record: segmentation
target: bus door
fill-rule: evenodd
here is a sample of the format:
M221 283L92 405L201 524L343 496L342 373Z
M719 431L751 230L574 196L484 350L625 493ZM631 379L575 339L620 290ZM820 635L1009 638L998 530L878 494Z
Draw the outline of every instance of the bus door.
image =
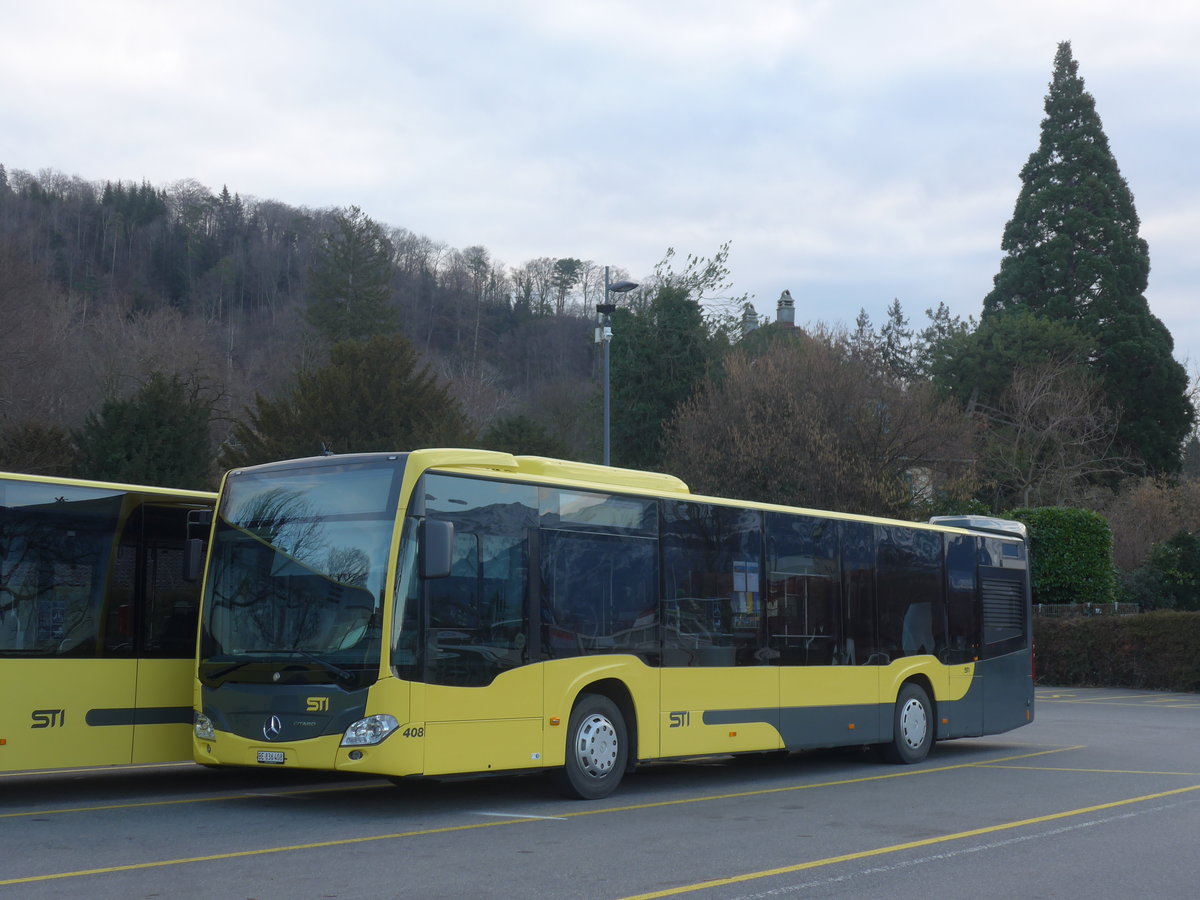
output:
M759 511L689 501L662 502L663 655L660 703L661 754L667 756L779 749L779 671L765 642L764 621L766 614L762 576L763 518Z
M866 628L854 632L859 636L843 640L837 600L839 587L835 571L808 563L772 572L767 605L772 614L768 618L769 645L780 668L780 730L788 750L828 746L860 740L871 742L878 728L880 667L870 654L860 660L856 654ZM852 615L847 624L856 623ZM850 592L852 610L854 592Z
M192 696L199 582L184 581L184 560L187 532L187 509L146 505L130 517L118 554L117 572L136 572L131 586L135 595L136 618L130 638L139 649L133 723L133 763L187 759L191 757Z
M728 580L729 592L714 584L709 596L679 597L665 603L663 665L660 675L660 751L663 757L782 749L779 724L780 669L771 664L772 652L760 642L764 607L756 559L736 562Z
M425 729L425 775L540 767L542 750L542 667L527 665L529 645L527 533L508 534L481 533L463 522L457 524L450 576L427 582L422 654L424 671L419 683L412 684L413 721Z

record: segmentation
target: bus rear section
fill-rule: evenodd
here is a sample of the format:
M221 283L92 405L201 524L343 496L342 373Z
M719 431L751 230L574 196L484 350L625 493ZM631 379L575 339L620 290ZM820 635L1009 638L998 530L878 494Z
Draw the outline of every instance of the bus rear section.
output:
M215 494L20 475L0 475L0 771L26 770L190 760L191 687L200 582L184 579L183 556L191 522L212 510Z

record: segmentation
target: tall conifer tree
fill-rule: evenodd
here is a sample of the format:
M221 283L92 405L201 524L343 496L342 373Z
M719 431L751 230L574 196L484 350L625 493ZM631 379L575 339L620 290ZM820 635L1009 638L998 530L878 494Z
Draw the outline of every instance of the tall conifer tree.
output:
M1058 46L1041 129L1040 145L1021 170L1022 187L1001 243L1005 255L983 307L984 319L1016 311L1071 324L1088 338L1093 368L1104 386L1109 404L1121 413L1118 441L1153 472L1173 471L1179 468L1182 443L1196 414L1187 396L1187 372L1172 356L1173 340L1163 323L1150 312L1145 296L1149 270L1148 245L1141 237L1133 197L1111 151L1092 97L1085 89L1068 41Z
M391 305L392 247L384 228L355 205L346 210L335 213L331 227L321 238L310 280L311 301L307 310L308 321L331 341L358 340L389 332L395 327L395 310Z

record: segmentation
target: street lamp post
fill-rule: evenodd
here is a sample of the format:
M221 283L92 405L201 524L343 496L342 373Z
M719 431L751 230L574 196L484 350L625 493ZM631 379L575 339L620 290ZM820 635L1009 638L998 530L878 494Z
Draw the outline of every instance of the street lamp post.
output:
M638 287L637 283L630 281L620 281L612 284L609 279L609 267L605 265L604 276L604 291L603 302L596 305L597 315L596 342L603 344L603 465L610 466L610 346L612 335L610 315L616 310L616 305L610 301L612 293L626 293Z

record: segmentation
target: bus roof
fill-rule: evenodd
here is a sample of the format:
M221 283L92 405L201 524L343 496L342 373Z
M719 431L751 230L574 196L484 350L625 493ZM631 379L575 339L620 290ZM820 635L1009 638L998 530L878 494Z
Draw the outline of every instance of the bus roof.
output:
M507 452L469 448L421 448L413 451L350 453L274 462L248 468L263 469L296 465L335 465L343 462L374 459L398 461L405 457L406 482L427 470L528 478L542 483L596 490L623 490L661 497L685 499L769 511L788 512L851 521L942 531L987 533L1024 540L1028 538L1022 523L990 517L972 516L952 516L936 517L924 522L723 497L692 494L685 481L671 475L539 456L519 456Z
M63 477L4 472L0 472L0 480L18 481L32 483L115 490L132 493L150 494L177 499L186 499L211 502L217 497L216 492L199 491L184 489L177 489L158 486L138 485Z

